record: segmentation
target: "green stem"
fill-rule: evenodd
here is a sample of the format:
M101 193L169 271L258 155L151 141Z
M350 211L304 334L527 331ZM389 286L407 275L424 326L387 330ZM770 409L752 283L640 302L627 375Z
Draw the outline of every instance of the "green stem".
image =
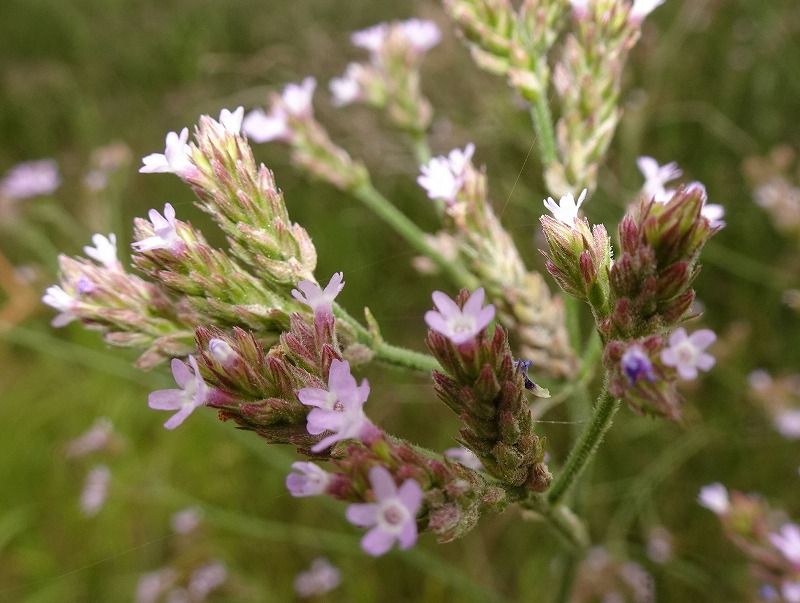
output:
M479 285L477 279L462 266L460 262L447 258L427 240L424 232L368 182L358 187L353 191L354 195L388 224L399 234L404 238L419 252L431 258L444 273L448 275L457 286L473 289Z
M439 363L434 357L427 354L392 345L385 342L381 342L372 348L378 360L392 365L421 372L428 373L434 370L441 370Z
M418 165L426 164L431 158L432 154L428 142L426 134L423 132L415 132L410 134L413 147L414 156Z
M594 456L605 434L611 426L613 419L620 405L619 401L609 394L605 386L599 397L589 424L585 427L559 475L553 483L548 493L547 499L551 505L556 505L569 490Z
M535 494L521 502L522 506L536 512L546 519L548 524L569 548L580 551L586 549L590 544L589 536L583 522L567 506L559 504L551 504L541 495Z
M533 124L537 139L537 143L542 163L546 167L556 162L556 144L554 130L553 121L549 106L544 95L539 95L532 103L531 113Z

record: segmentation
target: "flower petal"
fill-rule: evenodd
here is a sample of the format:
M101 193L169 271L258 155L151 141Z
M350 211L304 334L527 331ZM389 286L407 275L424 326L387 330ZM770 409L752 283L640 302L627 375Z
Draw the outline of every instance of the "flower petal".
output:
M462 312L466 315L477 316L482 307L485 296L485 290L481 287L473 292L465 303Z
M355 503L348 506L346 513L346 517L349 522L360 527L366 527L374 525L377 521L378 511L379 506L374 503Z
M401 531L398 537L401 549L405 550L411 547L416 543L417 537L417 526L415 520L411 520L404 523Z
M179 359L175 358L171 361L171 368L173 376L177 385L183 389L184 389L193 376L188 367L184 362Z
M406 479L399 489L397 496L412 516L415 517L421 505L423 494L421 487L415 479Z
M158 410L176 410L180 408L182 404L182 399L183 391L179 389L164 389L151 392L148 397L148 406L153 409Z
M461 314L461 310L455 302L444 293L440 291L435 291L432 295L432 299L435 305L444 317Z
M362 549L370 555L376 557L385 554L392 546L395 540L395 535L385 531L379 527L375 527L365 535L361 542Z
M716 335L711 329L701 329L691 334L692 335L688 338L694 347L700 350L704 350L716 340Z
M397 495L397 488L394 479L387 469L381 466L373 466L369 472L369 479L375 496L378 501L382 501L393 497Z

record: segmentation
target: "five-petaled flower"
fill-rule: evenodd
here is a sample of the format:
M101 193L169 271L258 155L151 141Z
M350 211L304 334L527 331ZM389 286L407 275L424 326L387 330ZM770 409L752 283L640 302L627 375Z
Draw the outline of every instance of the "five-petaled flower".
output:
M133 243L131 247L140 252L160 249L166 249L174 253L180 252L183 248L184 244L177 231L176 213L173 207L170 203L165 203L163 216L155 209L150 209L148 215L153 227L154 235Z
M284 89L280 98L274 102L269 114L261 109L256 109L247 114L243 121L242 126L244 132L249 138L258 143L262 143L277 140L290 140L292 133L289 121L291 117L300 118L309 116L312 111L312 100L317 81L312 77L306 77L301 84L290 83Z
M491 303L483 308L484 294L484 288L479 288L471 294L462 309L443 292L436 291L431 295L437 310L431 310L427 311L424 318L429 327L445 336L457 346L472 340L484 329L488 326L495 314L495 308Z
M341 271L333 274L329 282L323 290L318 284L308 280L302 280L298 283L297 288L292 290L292 295L297 301L310 307L315 315L322 314L331 314L333 301L344 287L343 274Z
M420 168L421 173L417 179L418 184L424 189L430 199L443 201L447 203L453 203L464 183L467 167L474 153L475 147L471 142L463 149L452 149L447 157L439 156L433 158Z
M779 533L771 533L769 536L771 542L782 554L788 561L800 569L800 526L794 523L786 523L781 528Z
M683 174L676 162L671 162L662 166L653 157L643 156L637 159L637 165L645 180L642 190L645 195L658 203L665 203L674 195L675 190L666 188L666 184L678 178Z
M574 226L577 219L580 208L586 198L588 190L584 188L576 203L572 193L565 193L557 203L552 197L548 197L544 202L545 208L550 211L555 219L567 225Z
M656 378L651 360L642 346L638 344L634 344L627 348L621 359L621 367L631 386L641 379L651 382L655 380Z
M351 373L348 361L333 359L328 376L328 389L316 388L303 388L297 391L298 398L302 404L314 407L307 416L307 430L309 434L318 435L328 431L333 432L312 447L312 451L319 452L342 440L359 438L372 425L362 409L369 395L370 387L365 378L359 386Z
M172 374L179 388L159 390L152 392L148 398L148 404L150 408L158 410L174 410L178 411L163 424L166 429L175 429L197 408L205 404L210 390L202 378L196 359L192 356L187 357L192 371L181 359L173 359L171 363Z
M700 505L710 510L718 515L724 515L730 510L730 500L728 492L724 485L718 482L702 487L697 498Z
M139 173L173 173L184 178L196 169L191 159L191 147L187 144L189 132L187 128L183 128L180 133L170 132L166 136L164 153L154 153L146 156L142 159L143 165L140 169Z
M356 526L371 528L360 542L364 551L373 556L384 555L397 540L401 549L407 549L414 545L417 539L416 516L421 506L423 493L419 484L414 479L408 479L398 488L388 470L380 466L370 468L369 479L376 503L358 503L350 505L347 510L347 519Z
M675 368L681 378L689 380L697 377L699 369L706 371L710 370L715 364L715 358L705 351L716 339L714 332L709 329L703 329L696 331L689 336L684 328L679 328L669 336L669 346L661 351L661 359L664 364Z
M107 268L116 270L121 269L121 265L118 259L117 255L116 236L112 232L108 237L101 234L94 234L91 239L94 246L84 246L83 250L88 256Z
M293 471L286 476L286 486L293 497L303 497L316 496L324 493L331 481L331 474L325 471L314 463L308 462L294 462L291 466Z
M52 285L46 289L45 294L42 298L42 302L59 311L59 314L52 320L51 325L54 327L63 327L77 318L74 312L75 306L78 302L77 299L68 293L58 285Z

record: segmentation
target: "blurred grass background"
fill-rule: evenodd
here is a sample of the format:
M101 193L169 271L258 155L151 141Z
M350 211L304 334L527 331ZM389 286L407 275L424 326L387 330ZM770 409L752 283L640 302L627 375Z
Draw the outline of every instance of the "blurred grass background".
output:
M293 451L270 447L200 412L173 434L162 429L163 416L146 409L147 392L170 382L163 370L143 375L129 367L130 355L108 348L76 325L53 333L48 310L38 309L14 330L3 329L0 348L0 602L130 601L140 574L159 568L171 558L170 514L190 503L205 508L208 546L232 573L225 601L291 601L293 576L322 553L343 569L343 584L326 601L549 601L561 547L542 524L522 523L516 510L489 519L460 542L437 547L427 535L416 549L373 561L358 551L359 533L345 523L342 506L322 500L293 500L282 483ZM752 198L741 171L742 160L784 142L800 147L800 8L795 0L671 0L649 19L628 67L624 117L598 191L587 208L592 218L613 226L641 182L633 161L640 153L680 163L688 177L706 183L712 201L726 205L728 226L711 244L697 289L707 311L703 321L722 335L718 366L700 385L687 389L687 422L683 427L621 414L596 463L582 505L598 542L611 535L614 551L625 551L654 574L658 601L743 601L747 576L744 563L726 543L714 518L693 502L700 485L719 480L737 489L757 491L799 517L798 446L780 439L746 396L746 375L757 366L785 373L798 367L800 320L781 301L781 291L797 280L796 246L778 236ZM2 0L0 24L0 172L20 161L54 156L66 182L50 203L74 216L86 231L70 234L63 221L46 224L28 215L41 200L24 201L17 223L3 225L0 249L15 265L40 264L44 283L53 280L56 249L77 254L93 230L116 230L122 250L130 240L129 220L168 200L197 225L210 226L177 178L137 175L138 157L163 148L163 135L223 107L262 104L268 92L311 73L323 84L359 54L348 43L349 32L386 19L422 16L436 20L446 32L445 42L428 57L424 87L438 111L431 142L436 153L473 140L488 170L493 197L526 255L535 263L542 187L535 156L525 163L533 130L501 81L475 69L435 2L184 0ZM309 183L291 170L284 147L257 148L257 153L275 172L294 218L309 228L320 254L318 275L344 270L348 284L342 302L354 311L369 304L390 340L420 349L423 329L420 317L438 280L414 273L406 245L354 201L320 183ZM412 180L417 170L411 154L379 117L363 107L335 111L319 93L316 110L338 142L369 163L380 189L426 227L434 224L431 208ZM438 450L452 445L455 423L422 380L372 369L371 415L389 428ZM77 502L87 463L65 461L63 446L100 416L110 417L127 445L108 461L113 477L107 506L92 520L81 515ZM81 183L93 149L124 140L135 158L106 198L88 199ZM677 559L661 567L643 556L646 532L661 524L674 533ZM543 423L555 458L563 457L574 425ZM34 222L46 238L37 244L24 235Z

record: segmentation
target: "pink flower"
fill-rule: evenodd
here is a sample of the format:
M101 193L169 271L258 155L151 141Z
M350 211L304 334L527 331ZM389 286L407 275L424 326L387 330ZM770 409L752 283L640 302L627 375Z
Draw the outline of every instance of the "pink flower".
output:
M45 294L42 298L42 302L59 311L59 314L52 320L51 325L54 327L63 327L78 318L74 311L77 304L78 300L59 286L53 285L46 289Z
M154 235L133 243L132 247L136 250L141 252L159 249L166 249L174 253L180 252L183 248L184 244L177 231L176 213L173 207L170 203L166 203L164 207L164 212L163 217L158 211L154 209L149 210L148 216L153 226Z
M331 474L325 471L315 464L310 462L296 462L292 463L292 472L287 475L286 486L293 497L305 497L321 495L325 492L331 480Z
M307 598L319 596L331 591L337 587L341 581L340 571L325 558L317 558L312 562L311 567L307 570L298 574L295 579L294 585L295 591L300 598Z
M710 370L715 364L715 358L704 351L717 339L715 333L708 329L700 329L689 336L684 328L679 328L669 337L669 347L661 351L661 359L664 364L675 368L681 378L689 380L697 377L699 369L706 371Z
M567 193L561 197L558 203L550 196L544 202L545 208L551 212L556 220L571 226L575 225L580 208L584 201L588 191L584 189L576 202L571 192Z
M58 165L52 158L21 163L11 168L0 182L0 197L19 200L33 197L52 194L59 188L61 181Z
M437 309L427 311L424 318L429 327L445 336L457 345L473 340L491 322L495 314L495 308L491 303L483 308L484 294L484 289L480 288L471 294L462 309L443 292L437 291L432 294L433 301Z
M775 416L774 423L777 430L782 436L788 439L800 439L800 409L789 409L781 412Z
M94 234L91 239L94 246L84 246L84 253L89 257L107 268L117 270L122 268L117 257L116 235L112 233L107 237L101 234Z
M185 177L196 169L191 160L191 149L187 143L188 139L188 128L183 128L179 134L172 132L168 133L165 140L165 150L163 154L155 153L146 156L142 159L143 165L140 169L139 173L173 173L181 177Z
M280 98L275 101L269 113L259 109L250 112L243 120L242 127L245 134L255 142L262 143L277 140L288 141L291 137L292 133L289 121L290 117L302 118L309 117L312 112L312 103L316 80L312 77L306 77L301 84L288 84L284 89Z
M444 450L444 456L461 464L466 467L477 471L483 468L481 461L471 450L463 447L455 447Z
M404 36L414 50L420 53L426 52L438 44L441 39L441 33L437 25L433 21L418 19L409 19L398 24Z
M291 294L297 301L310 307L316 316L319 313L331 314L333 301L344 287L343 274L341 271L333 274L324 290L320 288L318 284L308 280L302 280L298 283L297 288L292 290Z
M236 135L240 133L244 115L244 106L240 106L232 112L227 109L222 109L219 118L219 122L223 127L227 131L231 134Z
M667 183L680 177L682 173L676 162L671 162L662 166L652 157L643 156L638 158L637 165L645 180L642 190L646 197L654 199L657 203L665 203L671 199L676 190L666 188Z
M196 507L188 507L172 515L170 523L173 531L178 534L188 534L194 531L200 525L202 516L202 510Z
M384 467L375 466L370 469L369 479L376 502L350 504L346 514L348 521L360 527L371 527L360 543L363 550L374 557L384 555L397 540L401 549L407 549L414 545L417 539L416 516L421 506L423 493L419 484L414 479L407 479L398 489L391 474Z
M466 146L464 150L458 149L451 150L447 157L441 156L435 157L420 168L421 173L417 179L418 184L425 190L429 198L433 200L440 200L450 203L454 202L464 183L466 169L472 158L476 146L471 143Z
M172 374L180 389L168 389L153 391L148 398L148 404L150 408L158 410L174 410L178 411L164 423L164 427L171 430L177 427L197 408L205 404L209 393L208 387L202 378L197 362L193 356L189 356L188 360L192 370L182 361L178 359L173 359L171 364Z
M363 406L369 396L370 388L365 378L359 386L351 374L348 361L332 360L328 378L328 389L314 388L303 388L297 391L298 398L304 405L316 407L307 415L307 432L313 435L318 435L328 431L334 432L312 447L312 451L317 452L324 450L336 442L348 439L360 438L371 425L363 410Z
M718 482L702 487L697 498L700 505L710 510L718 515L723 515L727 513L730 508L730 501L728 492L724 485Z
M106 501L111 475L110 470L104 465L98 465L91 470L87 475L81 495L80 500L80 504L83 514L89 517L95 516L100 510Z
M788 561L800 569L800 526L793 523L786 523L781 528L778 534L773 533L769 535L770 541L781 553Z
M362 88L360 82L364 68L359 63L349 63L343 76L330 80L329 87L333 97L333 105L339 107L354 103L362 97Z
M374 54L380 51L389 33L389 24L385 23L379 23L369 28L355 32L351 36L351 41L353 45L365 49Z
M188 589L190 596L189 601L204 601L211 592L217 589L224 584L227 579L228 573L225 565L218 561L213 561L194 570L191 575L189 580Z

